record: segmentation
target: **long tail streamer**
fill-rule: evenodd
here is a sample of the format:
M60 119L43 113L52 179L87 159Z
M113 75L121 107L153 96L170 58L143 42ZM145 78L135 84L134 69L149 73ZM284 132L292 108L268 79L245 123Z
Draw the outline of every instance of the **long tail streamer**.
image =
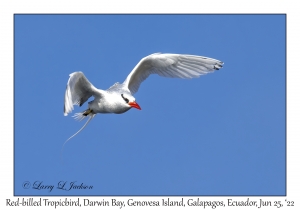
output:
M94 117L96 114L91 114L90 117L86 122L81 129L77 131L77 132L64 142L64 143L61 150L61 160L62 158L62 154L64 147L64 146L69 140L75 136L85 128L88 124Z

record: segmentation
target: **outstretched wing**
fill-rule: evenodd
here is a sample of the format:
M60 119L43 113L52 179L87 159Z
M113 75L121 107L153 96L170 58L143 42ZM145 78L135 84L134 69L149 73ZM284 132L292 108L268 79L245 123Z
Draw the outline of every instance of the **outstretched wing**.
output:
M93 86L84 75L82 72L75 72L71 74L67 84L65 95L64 111L64 115L66 116L74 109L73 105L78 105L80 106L88 100L92 95L96 96L100 96L101 94L98 89Z
M123 84L130 90L132 94L136 93L139 88L141 83L151 74L157 74L161 76L167 77L178 78L193 78L198 77L205 74L213 72L220 69L224 63L218 60L206 57L193 55L179 54L165 54L155 53L143 58L135 67L127 77Z

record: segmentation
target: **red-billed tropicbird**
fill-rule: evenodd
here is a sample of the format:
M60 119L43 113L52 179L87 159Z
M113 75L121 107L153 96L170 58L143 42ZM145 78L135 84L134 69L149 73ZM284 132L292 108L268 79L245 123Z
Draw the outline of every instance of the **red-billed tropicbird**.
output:
M66 116L73 110L73 106L77 105L81 106L93 95L95 100L88 102L88 109L83 112L74 114L75 119L81 120L87 116L91 116L90 117L82 128L67 140L64 144L69 140L80 132L90 121L97 113L114 113L118 114L123 113L132 108L141 109L133 96L138 90L142 82L151 74L157 74L164 77L181 78L194 78L209 73L213 72L222 68L223 62L210 58L201 56L182 54L167 54L155 53L142 58L140 61L130 73L122 84L116 83L107 90L98 89L91 84L82 72L75 72L71 74L66 87L64 109L64 115Z

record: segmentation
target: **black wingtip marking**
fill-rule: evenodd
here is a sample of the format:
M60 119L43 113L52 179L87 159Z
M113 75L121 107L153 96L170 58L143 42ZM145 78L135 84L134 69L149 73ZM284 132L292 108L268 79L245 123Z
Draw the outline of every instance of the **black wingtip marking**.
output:
M224 63L222 61L221 63L215 64L214 67L215 70L218 70L222 68Z

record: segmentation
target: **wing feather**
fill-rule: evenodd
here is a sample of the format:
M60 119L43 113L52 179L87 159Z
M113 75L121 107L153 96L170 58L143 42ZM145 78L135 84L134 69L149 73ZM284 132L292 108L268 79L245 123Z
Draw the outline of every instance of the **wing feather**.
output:
M135 67L127 77L123 84L125 84L132 94L136 93L139 88L141 83L151 74L157 74L160 76L174 78L193 78L213 72L222 68L224 63L218 60L211 58L201 56L181 54L165 54L155 53L143 58Z
M67 84L65 95L64 111L64 115L67 116L74 109L73 105L77 105L81 106L84 103L92 96L97 96L99 97L101 95L98 89L93 86L88 80L82 72L75 72L69 75L70 77Z

